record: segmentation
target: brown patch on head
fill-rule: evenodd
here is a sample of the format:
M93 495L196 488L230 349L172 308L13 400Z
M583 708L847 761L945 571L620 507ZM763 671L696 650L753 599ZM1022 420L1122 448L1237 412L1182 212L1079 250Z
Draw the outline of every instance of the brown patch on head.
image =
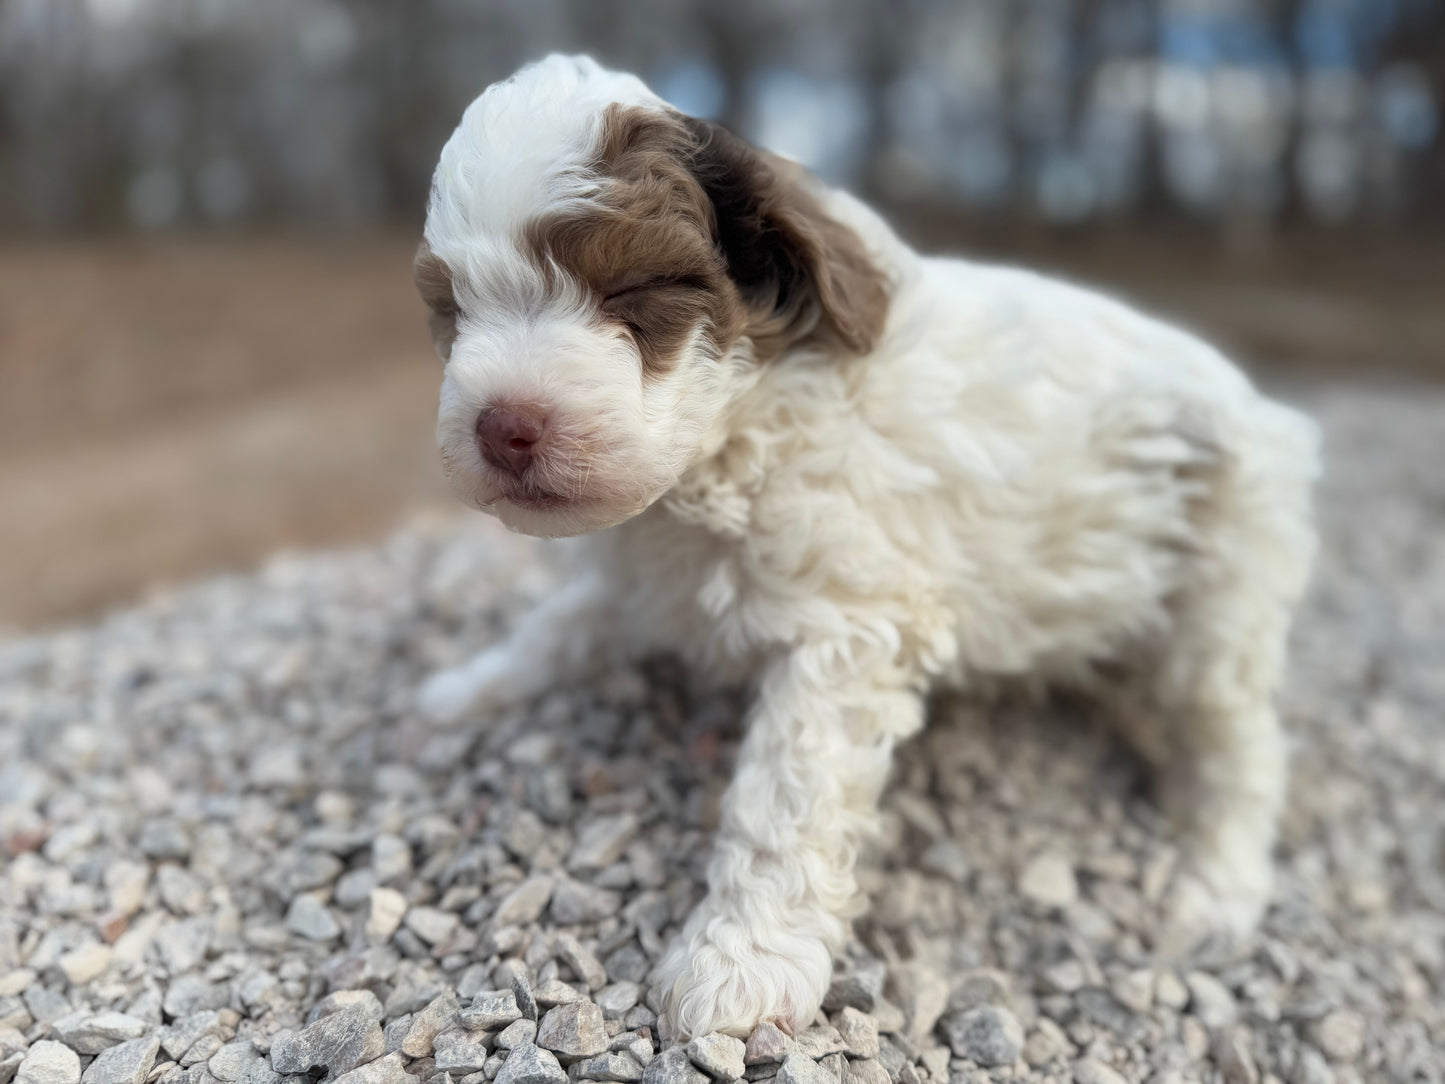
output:
M754 318L750 331L764 356L810 338L819 339L859 355L871 351L883 331L889 303L889 284L855 232L825 212L812 180L801 166L755 148L720 125L704 120L683 118L695 141L694 172L715 209L718 242L727 257L730 271Z
M880 334L888 303L886 282L854 233L824 212L803 170L754 148L718 126L674 113L639 107L612 106L607 113L592 169L610 180L599 198L585 208L546 216L531 223L526 234L534 258L584 284L596 298L601 317L624 327L637 344L646 375L655 377L672 369L695 330L707 335L720 355L748 334L762 361L806 340L822 340L859 354L869 351Z
M712 208L687 167L690 137L676 116L649 109L610 107L591 168L610 181L600 198L583 209L550 214L531 223L526 235L535 259L558 268L591 290L603 318L625 329L637 345L646 375L655 377L672 369L696 329L711 337L721 350L732 345L741 329L741 313L736 294L728 282L725 263L714 246Z
M448 358L457 333L457 319L459 308L456 301L451 270L447 264L432 252L424 238L420 243L413 262L413 279L419 294L428 307L428 325L436 351L443 360Z

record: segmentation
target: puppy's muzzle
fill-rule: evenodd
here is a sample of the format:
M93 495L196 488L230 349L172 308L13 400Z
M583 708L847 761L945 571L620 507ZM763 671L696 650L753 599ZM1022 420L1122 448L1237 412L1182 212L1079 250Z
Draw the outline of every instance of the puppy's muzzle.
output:
M481 456L491 467L520 481L545 450L547 438L547 415L538 408L529 406L498 405L483 410L476 421L476 436Z

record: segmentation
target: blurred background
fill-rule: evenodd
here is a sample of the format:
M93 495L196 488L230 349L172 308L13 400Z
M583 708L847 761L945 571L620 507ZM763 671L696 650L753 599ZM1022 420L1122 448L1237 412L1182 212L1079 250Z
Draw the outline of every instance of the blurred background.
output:
M1109 288L1214 337L1276 387L1323 381L1438 381L1445 373L1445 0L227 0L0 0L0 626L25 629L75 621L175 579L248 566L276 549L378 539L405 519L447 507L430 434L439 372L408 277L432 165L462 108L490 82L550 50L585 51L640 74L684 111L714 117L873 199L919 247L1033 264Z

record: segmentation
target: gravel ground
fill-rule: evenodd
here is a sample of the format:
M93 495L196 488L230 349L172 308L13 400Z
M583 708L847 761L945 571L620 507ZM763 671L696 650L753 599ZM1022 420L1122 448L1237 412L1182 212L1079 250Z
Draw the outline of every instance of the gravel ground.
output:
M1445 477L1439 466L1445 395L1331 390L1304 396L1325 422L1333 461L1321 503L1328 547L1297 641L1287 708L1296 752L1275 903L1256 942L1233 955L1160 963L1149 956L1159 893L1174 857L1137 767L1084 705L938 705L930 731L901 755L881 843L863 873L872 900L817 1026L791 1039L765 1026L743 1043L717 1035L663 1050L646 972L700 891L707 842L738 736L739 701L691 696L675 667L662 663L552 695L483 729L431 730L406 708L421 675L491 640L555 578L533 545L484 524L407 532L379 551L279 560L256 576L208 581L78 631L0 645L0 1084L305 1084L321 1075L351 1084L562 1084L571 1079L680 1084L739 1078L793 1084L965 1084L976 1081L1445 1081L1445 740Z

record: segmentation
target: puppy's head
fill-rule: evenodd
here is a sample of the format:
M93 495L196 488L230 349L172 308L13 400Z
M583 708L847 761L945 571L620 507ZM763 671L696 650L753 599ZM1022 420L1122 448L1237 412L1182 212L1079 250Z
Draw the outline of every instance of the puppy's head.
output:
M446 363L437 430L445 471L457 495L519 530L538 535L569 535L617 524L649 506L725 435L727 409L766 366L801 348L866 354L880 332L887 305L886 283L855 233L825 213L811 181L798 167L752 148L723 128L676 113L634 77L607 72L585 58L551 57L486 90L469 108L440 156L415 271L437 350Z

